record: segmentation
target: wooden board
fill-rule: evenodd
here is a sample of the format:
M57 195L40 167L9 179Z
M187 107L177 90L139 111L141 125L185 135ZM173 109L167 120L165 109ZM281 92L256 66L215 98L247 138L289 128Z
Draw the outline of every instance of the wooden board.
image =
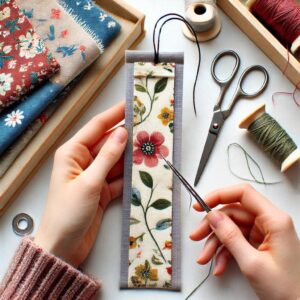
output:
M42 163L57 146L63 137L97 96L124 63L124 54L126 49L134 48L141 41L144 36L144 14L135 9L122 0L97 0L96 2L118 20L122 26L121 32L105 52L93 65L86 74L72 90L56 112L47 122L0 180L0 215L3 214L10 204L29 181Z
M256 18L247 8L240 0L218 0L217 3L221 8L238 26L274 63L283 71L285 70L285 73L292 83L296 85L300 83L300 62L290 52L288 60L288 52L286 48L282 45L272 33L265 28L261 22L256 19Z

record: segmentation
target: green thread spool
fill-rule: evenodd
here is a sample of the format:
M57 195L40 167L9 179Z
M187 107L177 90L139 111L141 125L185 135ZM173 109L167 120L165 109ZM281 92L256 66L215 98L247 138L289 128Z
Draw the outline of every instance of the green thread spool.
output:
M300 160L300 150L292 139L288 134L278 123L275 119L265 112L265 104L261 105L245 118L242 121L239 126L241 128L247 129L249 133L253 136L256 141L264 150L267 153L275 160L281 163L281 172L285 172L287 170L298 161Z

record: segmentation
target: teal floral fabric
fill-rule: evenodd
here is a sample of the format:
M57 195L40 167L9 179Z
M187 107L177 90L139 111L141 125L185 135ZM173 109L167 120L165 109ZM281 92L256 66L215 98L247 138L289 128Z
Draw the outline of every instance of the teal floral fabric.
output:
M110 15L105 11L95 4L95 2L91 0L59 0L59 2L66 10L92 37L97 43L102 53L106 47L107 48L114 38L117 36L121 29L121 25Z

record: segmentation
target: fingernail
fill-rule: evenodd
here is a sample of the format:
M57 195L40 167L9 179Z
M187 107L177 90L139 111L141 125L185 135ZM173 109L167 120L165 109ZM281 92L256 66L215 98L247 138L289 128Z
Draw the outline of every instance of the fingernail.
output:
M223 216L220 212L216 210L217 211L211 211L208 215L207 217L210 224L211 225L215 228L217 228L222 220L223 220Z
M202 260L203 254L201 253L196 261L198 264L202 264Z
M122 144L127 140L127 133L125 129L123 128L117 128L116 131L115 129L111 135L112 138L118 142Z
M194 230L194 231L190 233L189 238L192 240L194 240L194 236L197 235L197 234L199 230L198 228Z

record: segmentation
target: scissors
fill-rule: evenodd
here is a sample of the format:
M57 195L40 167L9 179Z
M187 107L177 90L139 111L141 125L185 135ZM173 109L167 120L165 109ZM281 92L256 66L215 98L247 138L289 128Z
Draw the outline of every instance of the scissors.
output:
M251 66L246 69L242 74L239 79L238 83L231 102L229 106L226 110L222 110L221 106L224 99L225 94L232 82L235 77L240 66L240 59L239 55L235 52L231 50L227 50L217 54L212 63L211 68L211 73L214 80L220 87L220 91L219 96L217 102L214 107L214 112L212 120L210 126L204 149L200 161L195 180L194 185L195 187L197 185L203 172L221 129L225 121L229 116L238 100L242 98L252 99L262 94L267 86L269 79L269 75L267 71L263 66L257 65ZM244 81L250 73L254 71L259 71L263 73L264 77L264 81L261 87L257 91L250 93L245 92L242 86ZM226 79L222 80L217 76L215 71L216 65L220 59L227 56L232 56L235 60L235 65L230 76Z
M206 213L208 213L212 210L211 209L200 196L193 188L188 182L173 165L161 154L160 155L166 163L179 179L185 187L200 205Z

